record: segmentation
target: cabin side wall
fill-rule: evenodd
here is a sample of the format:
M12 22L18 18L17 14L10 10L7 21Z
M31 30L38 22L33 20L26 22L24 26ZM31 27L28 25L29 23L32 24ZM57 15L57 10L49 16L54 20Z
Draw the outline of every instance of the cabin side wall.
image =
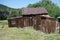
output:
M37 16L33 19L35 20L34 24L35 22L34 27L36 30L40 30L47 33L54 33L56 29L56 21L50 18L43 18L39 16Z
M9 27L17 27L17 21L14 19L9 19L8 22Z

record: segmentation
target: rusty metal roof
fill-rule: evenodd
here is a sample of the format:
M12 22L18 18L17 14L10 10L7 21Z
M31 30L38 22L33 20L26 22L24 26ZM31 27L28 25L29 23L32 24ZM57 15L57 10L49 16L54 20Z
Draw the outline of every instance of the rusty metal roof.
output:
M44 8L22 8L22 15L26 15L37 14L48 14L47 10Z

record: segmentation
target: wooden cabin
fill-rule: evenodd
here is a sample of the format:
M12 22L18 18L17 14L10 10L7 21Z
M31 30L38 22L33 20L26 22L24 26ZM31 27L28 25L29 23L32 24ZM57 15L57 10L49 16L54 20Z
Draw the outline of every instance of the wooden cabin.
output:
M40 30L47 33L54 33L56 28L54 27L56 27L56 23L54 19L49 16L47 10L44 8L23 8L22 11L22 15L21 16L23 17L17 17L10 19L8 19L8 23L9 27L30 27L30 26L37 30Z
M45 8L23 8L22 11L22 15L24 18L24 26L34 26L35 24L34 20L35 22L37 19L40 23L40 17L41 19L40 15L48 15L48 13Z

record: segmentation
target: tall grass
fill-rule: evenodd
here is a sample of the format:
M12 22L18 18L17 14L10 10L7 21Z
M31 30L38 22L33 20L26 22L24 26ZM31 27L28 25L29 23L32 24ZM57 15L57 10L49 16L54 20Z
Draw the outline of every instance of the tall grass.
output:
M19 28L9 28L7 25L7 24L3 23L6 22L7 23L7 21L4 21L5 22L2 21L1 21L3 25L4 24L5 25L4 28L0 28L0 40L60 40L60 34L46 34L40 31L37 31L31 27ZM1 24L1 23L0 23L0 24Z
M7 25L8 24L7 20L0 20L0 25Z

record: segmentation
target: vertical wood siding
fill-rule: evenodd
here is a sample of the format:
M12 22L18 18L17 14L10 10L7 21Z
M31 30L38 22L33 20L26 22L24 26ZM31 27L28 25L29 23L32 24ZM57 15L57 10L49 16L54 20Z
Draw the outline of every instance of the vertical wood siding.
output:
M49 33L54 33L56 29L56 21L50 18L42 17L39 15L35 15L37 16L25 16L21 18L16 19L18 18L14 19L12 19L8 20L9 27L19 27L23 28L24 27L33 26L34 29L44 31L42 32ZM12 21L15 20L16 24L12 25L11 22Z

